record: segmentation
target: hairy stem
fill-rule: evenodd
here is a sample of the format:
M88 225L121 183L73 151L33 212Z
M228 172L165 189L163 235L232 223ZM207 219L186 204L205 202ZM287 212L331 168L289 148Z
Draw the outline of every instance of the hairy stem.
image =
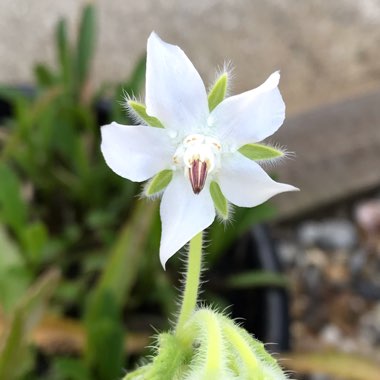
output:
M190 241L190 246L188 256L188 262L185 280L185 287L180 311L176 328L176 334L180 335L186 323L192 315L196 307L200 282L201 267L202 259L202 231Z

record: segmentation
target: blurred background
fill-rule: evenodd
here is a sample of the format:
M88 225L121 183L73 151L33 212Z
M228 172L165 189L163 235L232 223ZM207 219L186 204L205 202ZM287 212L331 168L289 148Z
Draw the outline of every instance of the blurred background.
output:
M157 203L138 200L140 186L119 178L109 170L99 152L99 126L112 120L126 124L130 123L121 103L125 94L144 94L146 40L153 29L166 41L180 45L198 69L207 86L215 80L217 68L231 61L234 75L231 92L238 93L258 86L274 71L280 69L282 75L280 87L287 106L286 124L270 140L296 154L279 166L266 168L275 178L302 188L299 193L281 195L254 210L238 209L228 230L216 223L210 230L204 298L220 307L231 306L232 315L245 318L244 326L284 358L283 364L295 379L354 380L373 380L380 378L380 48L380 2L376 0L306 1L278 0L128 1L52 1L0 0L0 379L110 380L120 378L125 370L134 366L140 356L147 353L153 326L159 330L168 328L167 316L175 312L180 258L174 258L164 273L157 258L160 228Z

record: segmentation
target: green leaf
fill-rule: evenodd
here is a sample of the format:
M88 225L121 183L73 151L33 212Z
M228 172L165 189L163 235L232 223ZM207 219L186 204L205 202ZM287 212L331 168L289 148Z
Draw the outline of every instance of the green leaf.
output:
M87 78L92 58L93 58L95 45L95 23L96 25L95 9L93 5L90 4L85 7L83 11L81 20L76 53L77 75L77 79L80 87L83 85Z
M211 112L218 104L222 102L226 95L228 83L228 75L225 71L218 79L213 86L209 93L208 98L209 111Z
M1 219L13 229L17 234L21 234L27 219L27 207L21 195L21 184L15 173L6 165L0 163L0 215Z
M20 251L18 247L8 234L1 224L0 226L0 290L1 308L7 313L14 309L14 307L26 290L30 281L31 275L28 271Z
M59 278L59 271L52 270L37 281L37 282L24 296L19 303L10 321L7 329L0 339L0 378L10 380L20 379L22 374L29 370L28 365L28 349L27 345L29 335L40 319L46 306L47 302L53 293L57 285Z
M243 288L248 288L268 286L274 286L283 287L287 286L288 282L286 277L280 273L265 271L252 271L248 272L242 273L231 276L227 280L227 286L240 289Z
M129 99L128 104L138 116L142 119L149 125L153 127L162 128L164 128L163 124L156 118L148 115L146 112L146 107L145 105L135 101Z
M103 288L97 288L90 298L88 307L86 311L85 323L87 336L87 340L85 358L88 366L91 370L94 379L115 379L120 378L122 370L124 351L124 333L120 309L117 304L114 294L109 289Z
M34 69L35 74L38 84L42 87L46 87L50 86L54 84L56 79L54 75L51 71L46 65L42 64L37 64Z
M213 181L210 185L210 192L216 209L219 215L225 220L227 220L229 216L228 208L228 204L227 200L222 193L221 189L217 183Z
M172 180L173 172L172 170L163 170L157 174L150 180L145 188L144 192L147 197L151 196L158 193L159 192L166 188L166 187L170 182Z
M71 77L70 79L72 61L70 48L67 33L67 24L65 19L61 19L58 23L56 29L56 40L57 58L61 71L61 78L63 83L67 86L71 83Z
M85 364L82 360L76 358L64 357L58 357L54 359L52 366L52 371L54 380L90 380L91 376Z
M148 203L142 202L138 202L130 218L122 228L115 243L111 250L111 254L102 274L98 287L111 290L115 297L117 303L120 307L127 302L132 287L138 274L139 263L142 257L146 241L157 205L155 202Z
M48 239L48 234L47 230L45 226L42 222L36 222L29 225L24 229L23 236L23 241L25 249L29 259L32 263L36 264L40 263L43 256L43 251L47 243Z
M255 144L247 144L243 146L239 149L239 152L249 159L254 160L268 160L278 158L284 156L284 152L273 147L261 144L253 143Z

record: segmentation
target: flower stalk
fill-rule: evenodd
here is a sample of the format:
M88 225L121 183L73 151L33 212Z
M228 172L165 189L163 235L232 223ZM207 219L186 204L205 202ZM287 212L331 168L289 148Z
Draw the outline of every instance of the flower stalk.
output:
M185 279L185 286L180 310L176 328L176 334L180 335L186 323L195 311L196 307L200 283L200 279L202 260L202 231L191 239L189 247L187 269Z

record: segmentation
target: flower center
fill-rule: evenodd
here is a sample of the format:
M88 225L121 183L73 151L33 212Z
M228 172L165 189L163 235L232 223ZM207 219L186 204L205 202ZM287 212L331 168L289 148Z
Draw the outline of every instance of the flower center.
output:
M177 149L173 158L174 164L178 167L183 167L185 175L189 178L194 194L199 194L205 185L207 175L219 167L219 157L221 149L222 148L220 142L215 138L199 134L191 134L184 139Z

